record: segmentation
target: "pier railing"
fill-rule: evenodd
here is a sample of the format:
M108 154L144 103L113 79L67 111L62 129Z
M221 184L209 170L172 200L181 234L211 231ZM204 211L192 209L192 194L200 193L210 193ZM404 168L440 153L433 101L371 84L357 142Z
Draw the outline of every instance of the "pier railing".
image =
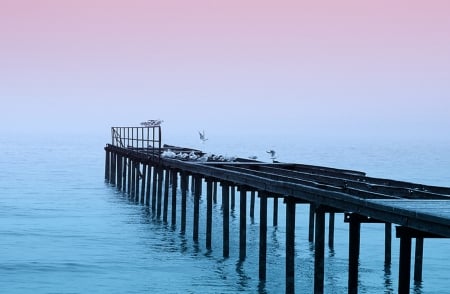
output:
M154 154L161 154L161 128L158 124L158 126L132 127L112 127L111 129L112 145L122 148L137 149L143 149Z

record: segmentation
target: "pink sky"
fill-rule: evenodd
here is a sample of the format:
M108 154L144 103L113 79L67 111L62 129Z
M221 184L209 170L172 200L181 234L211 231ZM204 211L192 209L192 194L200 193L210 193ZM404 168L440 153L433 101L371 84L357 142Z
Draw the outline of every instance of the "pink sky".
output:
M357 136L361 132L377 135L388 133L392 135L403 132L420 136L447 134L450 121L450 1L421 1L217 1L77 0L0 0L0 95L2 102L1 128L10 127L20 130L31 126L53 131L61 120L69 119L82 129L90 126L100 132L115 124L134 125L149 118L163 118L167 128L179 130L209 128L209 132L228 130L242 123L244 130L251 132L270 121L272 126L289 130L293 134L301 135L311 132L327 134L343 132Z

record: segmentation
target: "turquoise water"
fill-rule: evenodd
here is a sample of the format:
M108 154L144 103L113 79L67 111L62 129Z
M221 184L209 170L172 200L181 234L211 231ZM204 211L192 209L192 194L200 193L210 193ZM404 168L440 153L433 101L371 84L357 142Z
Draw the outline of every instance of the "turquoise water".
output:
M175 228L159 220L144 206L135 203L104 181L104 149L108 137L86 136L78 137L60 136L55 138L35 136L31 138L0 138L0 293L237 293L284 293L284 205L280 203L279 226L268 228L267 282L263 283L258 280L258 249L259 231L258 204L254 221L249 218L247 235L248 241L247 259L243 262L238 261L239 215L238 203L230 218L230 258L222 258L221 217L220 203L213 207L213 249L205 249L205 201L201 202L199 243L192 242L192 213L188 210L186 235L179 232L179 213ZM212 141L205 144L183 139L166 143L177 145L186 145L217 153L243 156L257 155L261 160L268 160L266 149L275 148L281 161L318 164L366 171L371 176L384 177L436 185L450 186L450 144L443 142L384 142L344 142L283 139L269 145L261 138L247 137L232 141ZM392 265L384 266L384 226L377 224L362 224L360 267L360 293L396 293L398 276L398 239L393 238ZM450 286L449 274L450 241L443 239L425 239L424 251L423 283L410 285L413 293L447 293ZM348 228L339 213L336 217L335 245L333 249L326 247L325 274L325 293L346 293L347 282ZM311 293L313 285L313 246L308 241L308 206L298 204L296 236L296 289L298 293ZM188 195L188 209L192 207L192 196ZM272 203L269 199L269 217Z

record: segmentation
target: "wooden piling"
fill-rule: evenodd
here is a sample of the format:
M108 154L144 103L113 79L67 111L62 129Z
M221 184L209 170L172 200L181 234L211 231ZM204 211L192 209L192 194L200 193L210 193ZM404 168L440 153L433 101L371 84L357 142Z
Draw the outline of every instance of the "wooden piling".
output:
M147 165L143 163L142 166L142 173L141 192L140 203L143 204L144 204L145 194L146 183L147 169Z
M124 156L123 158L123 162L122 171L123 172L122 177L122 192L126 193L127 181L127 168L128 164L127 157Z
M131 189L129 197L134 198L135 193L136 189L136 163L133 159L131 162Z
M135 179L135 192L134 199L137 203L139 200L139 189L140 171L140 163L141 162L137 161L135 166L136 170Z
M354 220L350 218L349 223L349 257L348 280L348 293L354 294L358 293L358 266L360 246L360 220Z
M152 167L153 166L149 165L147 167L147 175L146 180L147 184L146 185L145 202L146 206L149 206L150 204L150 195L151 187L152 171Z
M296 205L294 197L287 197L286 200L286 293L291 294L295 293L295 223Z
M177 186L177 181L178 177L177 172L176 170L172 170L172 174L171 178L172 182L172 196L171 194L172 200L172 206L171 210L172 220L172 225L173 227L176 223L176 212Z
M267 197L266 193L259 192L260 202L260 239L259 246L260 244L259 253L259 280L266 280L266 265L267 243Z
M328 237L328 244L329 248L333 248L334 246L334 236L335 218L335 214L334 212L330 212L329 215Z
M164 194L163 213L163 222L167 223L168 211L169 193L170 175L170 170L168 169L165 170L164 183Z
M315 211L315 241L314 246L315 244L315 250L314 254L315 258L314 275L314 294L322 294L324 290L324 262L325 228L325 211L319 206Z
M256 192L253 190L251 191L250 208L250 218L252 218L253 220L254 216L255 200L255 196Z
M105 179L108 183L109 182L110 174L110 154L112 153L106 150L105 153Z
M217 204L217 189L218 191L217 185L217 181L214 181L213 184L213 203L216 204Z
M410 287L410 281L411 259L411 236L407 235L408 234L404 234L400 236L400 246L399 265L398 294L408 294Z
M151 210L153 215L155 215L156 211L157 190L158 182L158 178L159 168L155 166L153 168L152 191L152 198L151 202L152 202Z
M163 183L163 179L164 171L162 168L158 168L158 172L157 189L157 217L158 219L161 217L162 205L162 199Z
M121 155L117 155L117 188L120 192L122 188L122 173L123 173L122 169L122 165L123 157Z
M234 210L235 208L235 196L236 188L235 186L231 186L230 188L231 194L231 210Z
M391 264L391 252L392 234L392 224L390 223L385 223L385 265L387 265Z
M183 171L182 170L180 178L181 184L181 210L181 233L184 234L186 230L186 215L187 197L187 187L186 187L188 183L187 180L187 174Z
M127 186L127 192L129 196L130 198L132 193L131 186L132 188L133 175L133 171L132 167L133 165L133 161L130 157L128 160L128 164L127 169L128 169Z
M276 227L278 223L278 198L279 197L275 196L273 198L274 203L273 204L273 226Z
M309 218L309 235L308 233L309 238L309 242L313 242L314 240L314 221L315 211L315 207L314 203L310 203Z
M423 252L424 238L422 237L416 237L415 248L415 254L414 273L414 281L418 282L422 281L422 276L423 256Z
M246 190L244 187L240 187L240 225L239 238L240 240L239 245L240 243L239 250L239 258L242 262L245 259L246 255L246 203L247 201Z
M230 210L229 205L230 207L229 194L229 184L227 183L222 183L222 196L223 218L223 256L225 257L229 257L229 218Z
M212 237L212 215L213 187L213 183L211 179L206 179L207 191L207 205L206 226L206 249L211 249Z
M201 184L201 177L197 175L195 175L194 177L193 175L195 188L194 191L194 207L193 234L193 239L196 243L198 241L199 231L199 206L201 193L201 189L198 188Z
M117 184L116 183L116 157L117 157L116 153L113 152L111 155L111 168L110 183L113 185Z

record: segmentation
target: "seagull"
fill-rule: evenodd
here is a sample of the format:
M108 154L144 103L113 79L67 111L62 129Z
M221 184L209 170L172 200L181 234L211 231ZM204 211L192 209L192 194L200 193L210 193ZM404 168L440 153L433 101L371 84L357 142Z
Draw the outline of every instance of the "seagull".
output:
M270 151L265 151L270 154L272 160L275 160L276 158L276 154L275 156L276 152L273 150L268 150Z
M145 127L150 127L159 126L165 121L158 119L154 120L148 120L144 122L141 122L141 126L142 125Z
M204 129L202 132L199 131L200 140L204 143L207 139L208 141L208 138L206 138Z

